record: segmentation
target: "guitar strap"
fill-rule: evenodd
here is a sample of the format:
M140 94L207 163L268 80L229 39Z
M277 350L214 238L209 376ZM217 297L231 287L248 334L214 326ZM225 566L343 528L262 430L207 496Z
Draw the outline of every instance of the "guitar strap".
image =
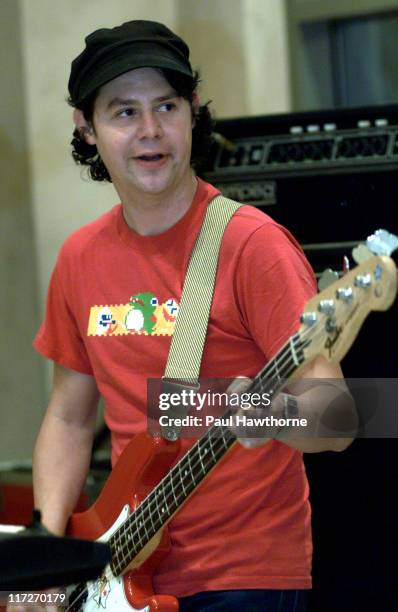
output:
M175 326L162 383L162 392L180 394L182 390L198 390L200 385L198 381L215 283L220 247L224 232L231 218L242 204L221 196L217 196L209 204L198 236L191 255L186 276L184 282L180 306ZM169 422L176 418L184 418L188 413L190 406L179 405L170 407L167 414ZM179 436L182 427L170 426L161 426L162 437L174 442Z

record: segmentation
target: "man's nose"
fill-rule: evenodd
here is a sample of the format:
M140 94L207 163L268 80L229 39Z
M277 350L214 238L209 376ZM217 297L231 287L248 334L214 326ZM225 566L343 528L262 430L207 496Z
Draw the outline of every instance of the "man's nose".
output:
M160 136L162 132L161 124L158 115L153 111L144 111L142 114L140 119L139 134L141 138L155 138Z

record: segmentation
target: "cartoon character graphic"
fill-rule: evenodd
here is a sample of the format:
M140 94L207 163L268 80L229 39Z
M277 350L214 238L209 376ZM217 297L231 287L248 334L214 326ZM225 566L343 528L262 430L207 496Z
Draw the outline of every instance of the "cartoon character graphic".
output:
M165 303L163 306L163 315L166 321L169 322L175 323L178 313L179 309L179 305L177 301L173 298L169 298Z
M153 293L147 292L137 294L131 297L129 303L131 307L126 316L125 321L126 330L137 332L144 331L149 334L153 332L157 319L154 313L158 304L158 300Z
M173 298L169 298L165 303L159 304L156 310L155 315L157 320L154 332L160 334L172 335L174 328L177 316L179 309L179 305L177 301Z
M109 335L113 333L117 327L117 323L113 316L113 314L109 307L106 306L101 309L98 314L97 319L97 324L96 335Z
M104 305L95 305L90 308L87 335L92 336L112 337L131 334L146 335L173 335L176 321L180 306L177 299L170 297L162 303L153 293L148 291L134 294L128 303L124 303Z

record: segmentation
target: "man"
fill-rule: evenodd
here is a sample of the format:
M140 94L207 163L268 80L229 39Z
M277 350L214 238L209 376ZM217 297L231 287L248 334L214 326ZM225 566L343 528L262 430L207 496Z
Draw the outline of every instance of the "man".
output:
M197 179L190 163L210 132L207 106L201 107L196 89L197 77L191 70L188 46L165 26L151 21L133 21L112 29L101 29L87 37L85 49L73 63L68 87L76 129L73 143L75 160L89 166L92 178L112 181L122 203L69 238L62 248L50 284L46 316L35 342L36 349L55 362L53 390L34 453L35 504L42 512L43 522L53 532L62 534L87 475L99 392L106 403L105 419L112 433L112 464L135 433L146 430L146 380L163 376L187 265L208 204L218 193L214 187ZM248 451L237 444L225 462L213 471L192 500L187 503L170 524L171 550L154 575L155 592L177 595L182 610L303 610L306 589L310 588L311 543L308 492L301 451L342 450L350 440L290 438L286 444L274 440ZM224 235L201 372L202 377L253 377L297 328L302 307L315 291L312 273L297 243L286 231L253 207L243 207L233 216ZM341 370L320 358L308 366L302 375L312 378L341 378ZM304 414L312 390L298 398L298 412Z

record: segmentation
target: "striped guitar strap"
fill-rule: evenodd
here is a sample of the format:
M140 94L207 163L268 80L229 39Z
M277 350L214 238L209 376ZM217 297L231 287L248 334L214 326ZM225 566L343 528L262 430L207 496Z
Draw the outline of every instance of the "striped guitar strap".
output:
M184 389L199 389L198 381L215 283L220 247L224 232L231 218L242 204L221 196L217 196L209 203L205 217L191 255L186 276L184 282L180 306L175 326L162 385L162 392L179 393ZM169 421L186 416L188 412L189 406L172 406L168 411ZM176 441L182 428L174 426L161 427L162 436L171 441Z

